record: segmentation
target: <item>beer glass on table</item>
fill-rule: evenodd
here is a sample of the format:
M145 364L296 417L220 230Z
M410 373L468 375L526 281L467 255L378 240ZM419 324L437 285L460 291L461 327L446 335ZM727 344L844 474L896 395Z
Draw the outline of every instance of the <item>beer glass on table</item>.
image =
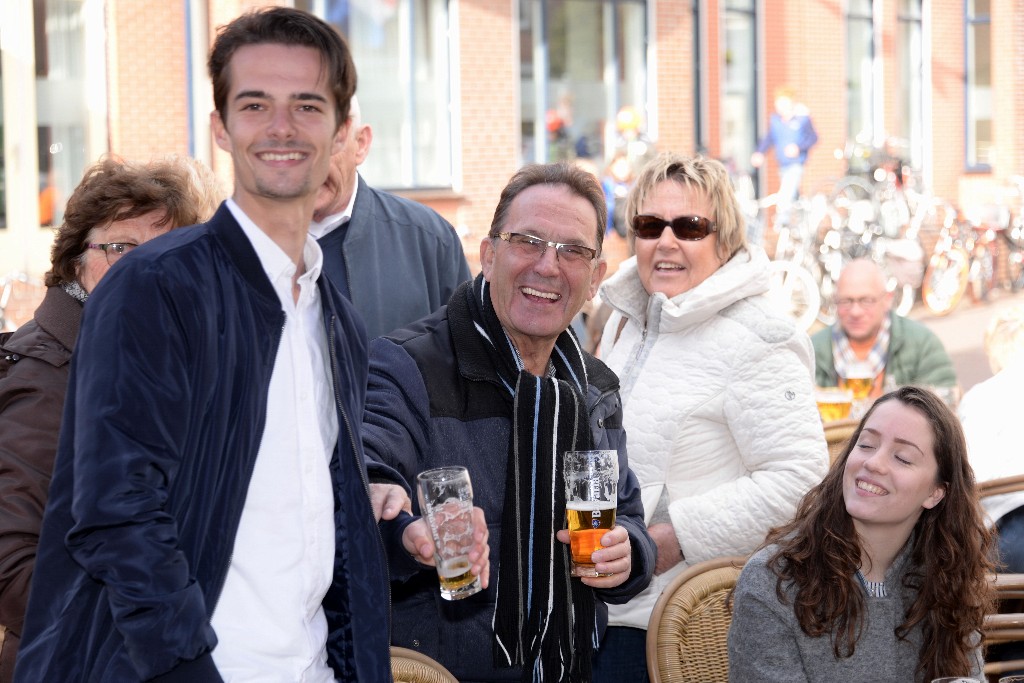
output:
M480 578L471 574L469 554L474 544L473 497L469 474L465 467L453 466L424 471L417 476L417 491L421 513L430 530L435 548L435 560L442 597L448 600L459 600L481 591Z
M817 407L823 423L832 422L850 417L853 399L853 393L849 390L836 387L816 387L815 395Z
M875 375L871 366L866 363L854 363L845 368L843 375L839 377L839 388L850 390L853 394L853 404L852 417L861 418L869 406L868 398L874 385Z
M566 489L566 513L570 539L572 564L571 575L579 577L592 577L603 576L596 569L592 554L602 548L601 539L615 524L618 474L618 453L614 450L593 450L589 451L567 451L564 456L564 474Z

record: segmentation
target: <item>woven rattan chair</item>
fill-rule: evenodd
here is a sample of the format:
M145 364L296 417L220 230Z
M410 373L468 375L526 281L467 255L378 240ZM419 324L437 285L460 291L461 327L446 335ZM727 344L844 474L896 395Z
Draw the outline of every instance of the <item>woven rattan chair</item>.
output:
M646 646L649 677L652 683L712 683L728 681L728 662L727 639L731 618L731 610L726 601L735 584L746 557L728 557L700 563L686 569L665 588L655 606L648 625Z
M978 483L978 490L979 496L983 497L1020 491L1024 491L1024 475L1017 475L1009 477L984 481Z
M391 646L391 666L394 683L458 683L457 679L441 664L429 657L413 650Z
M990 645L1009 642L1024 642L1024 614L1020 610L1024 609L1024 574L997 573L990 576L996 592L997 599L1001 608L998 613L986 615L983 630L985 644ZM1024 669L1024 659L986 663L984 670L986 674L995 675Z
M849 418L824 424L824 431L828 448L830 461L830 465L836 462L843 450L854 433L859 422L858 420Z

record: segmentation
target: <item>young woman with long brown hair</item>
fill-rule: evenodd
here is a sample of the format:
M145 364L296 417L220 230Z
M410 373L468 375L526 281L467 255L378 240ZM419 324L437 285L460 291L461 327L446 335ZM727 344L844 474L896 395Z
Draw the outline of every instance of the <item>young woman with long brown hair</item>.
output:
M765 546L751 558L740 577L733 597L734 611L729 640L731 681L930 681L938 676L973 675L982 681L981 626L992 600L986 574L992 567L989 557L994 538L983 522L962 430L956 417L934 394L922 388L903 387L878 399L861 422L842 455L823 481L804 497L792 522L769 533Z

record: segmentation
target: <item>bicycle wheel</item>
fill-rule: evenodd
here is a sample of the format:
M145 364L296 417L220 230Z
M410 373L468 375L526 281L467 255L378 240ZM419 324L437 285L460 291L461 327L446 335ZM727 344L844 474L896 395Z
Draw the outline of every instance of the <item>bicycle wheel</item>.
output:
M1010 281L1011 290L1015 292L1024 289L1024 252L1018 251L1010 251L1008 255L1008 270Z
M795 325L802 330L807 330L816 319L820 306L820 297L817 284L811 274L804 268L790 261L771 261L770 266L770 284L769 295L779 309L794 321Z
M817 319L824 325L829 326L836 322L837 318L836 313L836 283L827 272L823 272L821 276L819 287L820 304Z
M894 300L892 310L898 315L905 318L912 310L915 298L913 285L905 284L901 286L897 284L894 293Z
M922 284L922 300L931 312L936 315L946 315L956 307L965 292L968 282L969 258L967 252L960 247L953 247L946 251L932 256L926 269Z

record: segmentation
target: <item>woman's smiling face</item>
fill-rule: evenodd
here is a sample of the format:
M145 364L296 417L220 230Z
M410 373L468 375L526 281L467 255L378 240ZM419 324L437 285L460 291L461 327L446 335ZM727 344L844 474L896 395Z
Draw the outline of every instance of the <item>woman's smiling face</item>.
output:
M846 462L843 484L844 502L859 534L874 529L886 529L908 538L923 510L935 507L944 496L945 487L938 479L938 466L934 452L934 433L931 425L923 413L897 400L888 400L876 408L868 418Z
M678 240L670 228L666 226L658 239L636 239L634 245L637 257L638 275L646 291L650 294L661 292L670 298L694 288L714 273L723 264L717 253L717 235L712 233L698 241ZM691 189L673 180L664 180L654 187L638 210L639 214L650 215L667 220L686 215L702 216L712 221L716 220L714 208L708 198L702 193Z

